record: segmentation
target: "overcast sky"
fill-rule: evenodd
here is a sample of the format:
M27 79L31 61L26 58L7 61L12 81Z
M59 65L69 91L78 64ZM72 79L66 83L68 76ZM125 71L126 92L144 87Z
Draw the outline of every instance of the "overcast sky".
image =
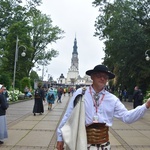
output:
M79 73L82 78L84 76L86 71L93 68L98 64L101 64L104 54L103 50L104 46L103 42L98 39L99 38L93 36L95 31L94 24L95 20L99 13L98 12L98 8L93 7L92 4L92 0L43 0L43 4L41 5L39 9L44 13L50 16L53 22L54 27L56 25L60 28L65 31L64 38L60 40L57 41L56 44L52 44L53 48L59 51L59 56L55 58L53 58L49 66L45 68L45 72L47 68L48 70L44 77L45 81L48 77L48 74L53 77L56 81L58 77L59 79L61 72L67 78L67 74L69 67L70 69L74 42L75 37L76 35L78 49L79 67ZM37 73L41 76L42 75L42 71L41 71Z

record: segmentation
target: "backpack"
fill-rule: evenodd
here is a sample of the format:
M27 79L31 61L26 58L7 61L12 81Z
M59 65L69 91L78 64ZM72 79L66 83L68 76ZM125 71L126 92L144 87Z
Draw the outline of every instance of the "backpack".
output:
M54 99L54 94L53 93L49 93L48 96L48 100L54 100L55 98Z
M34 96L36 97L34 98L40 98L41 97L40 90L41 89L36 89L35 92Z

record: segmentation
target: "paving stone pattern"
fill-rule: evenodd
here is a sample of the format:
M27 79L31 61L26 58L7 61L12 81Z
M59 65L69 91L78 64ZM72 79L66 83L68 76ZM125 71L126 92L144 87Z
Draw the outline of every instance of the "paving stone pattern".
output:
M45 111L42 115L37 114L36 116L33 116L32 112L34 100L30 100L10 105L7 111L7 116L8 130L9 138L5 140L3 145L0 145L0 150L56 150L56 130L60 120L66 109L68 103L70 99L68 95L62 97L62 103L58 103L56 102L53 106L53 110L49 111L47 108L47 103L44 103L44 107ZM116 119L114 121L113 127L110 128L109 132L111 147L112 150L150 150L150 110L148 110L145 116L137 122L132 124L126 124ZM124 102L124 103L128 109L132 109L132 102Z

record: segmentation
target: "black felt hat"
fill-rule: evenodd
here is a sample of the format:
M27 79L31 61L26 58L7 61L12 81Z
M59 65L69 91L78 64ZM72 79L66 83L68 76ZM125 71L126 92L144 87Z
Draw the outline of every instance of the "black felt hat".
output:
M115 75L110 71L108 69L105 65L98 65L94 67L94 69L86 71L86 74L90 76L92 74L96 72L102 72L106 73L109 77L109 79L111 79L115 78Z

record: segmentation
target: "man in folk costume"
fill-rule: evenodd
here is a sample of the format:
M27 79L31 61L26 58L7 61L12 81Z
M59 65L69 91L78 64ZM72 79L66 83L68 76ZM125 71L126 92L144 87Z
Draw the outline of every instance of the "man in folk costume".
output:
M97 65L93 69L86 71L86 74L90 76L93 81L92 85L86 88L83 95L83 89L79 88L74 94L70 101L67 109L65 114L60 123L57 130L57 150L64 150L64 142L68 150L106 150L110 150L110 145L108 131L109 133L109 126L112 126L113 121L113 117L114 117L124 122L129 124L134 122L138 120L143 116L150 106L150 97L145 104L139 106L132 110L127 110L120 100L116 96L109 92L105 90L105 86L109 79L115 78L115 75L111 72L108 69L105 65Z

